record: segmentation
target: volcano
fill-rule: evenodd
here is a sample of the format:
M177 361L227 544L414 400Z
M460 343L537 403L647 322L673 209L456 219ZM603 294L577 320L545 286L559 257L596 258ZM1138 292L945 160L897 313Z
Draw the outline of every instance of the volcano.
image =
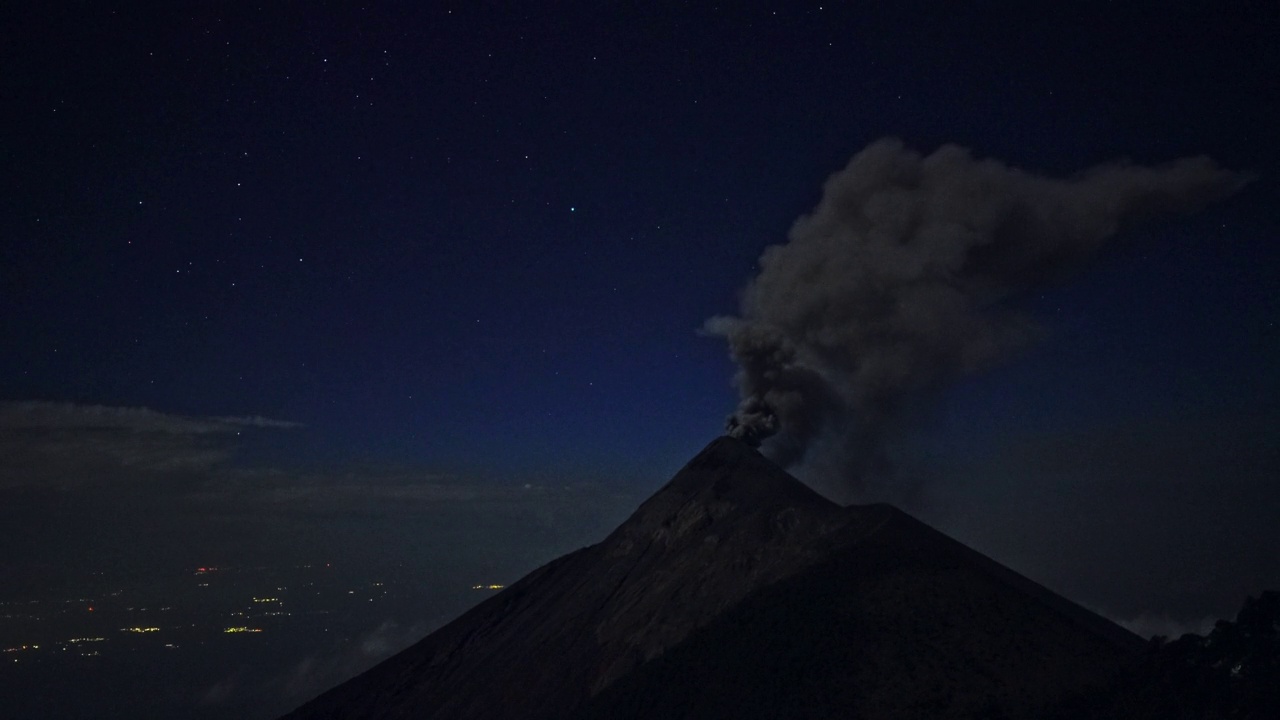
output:
M639 718L1034 718L1046 717L1108 683L1144 649L1143 640L886 504L840 507L817 494L741 441L724 436L712 442L603 541L550 562L407 649L289 713L289 720L328 718L536 719Z

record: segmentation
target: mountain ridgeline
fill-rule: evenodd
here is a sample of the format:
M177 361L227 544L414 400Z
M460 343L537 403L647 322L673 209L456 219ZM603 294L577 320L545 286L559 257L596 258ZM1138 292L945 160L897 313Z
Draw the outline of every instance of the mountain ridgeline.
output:
M296 709L287 720L431 718L435 720L689 718L966 718L1143 717L1143 693L1158 694L1165 685L1150 672L1152 649L1145 641L887 505L841 507L821 497L739 440L723 437L711 443L602 542L555 559L402 652Z

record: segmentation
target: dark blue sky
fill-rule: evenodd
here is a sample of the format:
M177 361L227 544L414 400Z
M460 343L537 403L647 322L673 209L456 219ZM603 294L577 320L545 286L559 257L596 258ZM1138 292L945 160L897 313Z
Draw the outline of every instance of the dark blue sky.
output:
M901 440L908 475L928 488L940 476L967 498L1015 497L1009 477L1060 470L1065 461L1037 443L1093 436L1146 439L1084 474L1104 478L1160 473L1163 451L1199 452L1181 440L1230 429L1251 484L1252 507L1275 508L1277 389L1277 272L1280 74L1280 15L1274 3L1073 3L1048 11L1038 4L798 3L753 4L556 3L513 10L486 3L344 4L189 7L37 7L6 11L2 82L4 192L0 194L0 400L143 408L183 416L264 416L305 426L246 438L245 457L317 467L392 464L517 481L568 478L648 491L718 433L737 399L723 341L696 333L708 316L732 312L760 254L818 201L822 181L871 141L892 135L925 154L950 141L1013 165L1057 177L1124 156L1144 165L1202 153L1257 179L1237 195L1196 215L1124 232L1088 273L1018 300L1045 326L1044 341L1002 367L953 387ZM1174 465L1215 468L1227 442ZM1144 492L1123 478L1106 486L1136 504ZM1230 481L1207 470L1186 481L1205 489ZM1022 543L988 539L988 549Z

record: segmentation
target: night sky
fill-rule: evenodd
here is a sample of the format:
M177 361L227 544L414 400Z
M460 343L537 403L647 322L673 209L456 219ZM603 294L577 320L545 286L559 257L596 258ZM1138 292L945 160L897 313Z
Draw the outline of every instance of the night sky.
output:
M398 568L405 602L352 621L351 638L393 622L421 634L476 599L439 588L507 581L567 550L597 540L715 436L739 400L725 341L700 330L709 317L734 314L761 255L819 202L824 180L885 136L927 156L947 142L1032 173L1064 178L1106 161L1156 165L1203 154L1249 182L1203 210L1123 227L1086 269L1004 300L1036 323L1037 340L993 366L950 382L909 406L887 442L896 470L894 483L847 491L849 501L891 501L1040 582L1145 634L1194 630L1280 580L1280 327L1280 130L1280 8L1273 2L1003 4L963 11L948 3L547 3L513 9L494 3L377 5L31 6L4 10L0 118L0 601L74 596L90 573L111 573L120 586L206 564L291 566L337 559L350 568ZM211 669L199 700L212 716L251 682ZM330 676L289 691L304 699ZM332 662L334 677L362 666Z

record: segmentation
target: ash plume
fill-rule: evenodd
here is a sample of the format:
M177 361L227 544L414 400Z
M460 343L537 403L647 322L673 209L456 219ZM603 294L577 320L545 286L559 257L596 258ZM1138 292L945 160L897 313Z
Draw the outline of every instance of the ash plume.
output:
M924 157L892 138L872 143L826 181L818 207L794 223L786 243L767 248L759 260L760 272L744 289L739 317L714 316L703 325L706 333L725 338L738 369L735 380L742 401L728 421L727 433L758 446L784 466L805 462L831 468L855 486L890 473L885 441L907 410L958 377L993 365L1037 337L1035 322L1008 302L1036 287L1067 278L1098 252L1105 242L1133 221L1197 210L1238 190L1247 180L1201 155L1151 167L1119 162L1097 166L1065 179L1036 175L993 160L975 158L967 149L949 144Z

